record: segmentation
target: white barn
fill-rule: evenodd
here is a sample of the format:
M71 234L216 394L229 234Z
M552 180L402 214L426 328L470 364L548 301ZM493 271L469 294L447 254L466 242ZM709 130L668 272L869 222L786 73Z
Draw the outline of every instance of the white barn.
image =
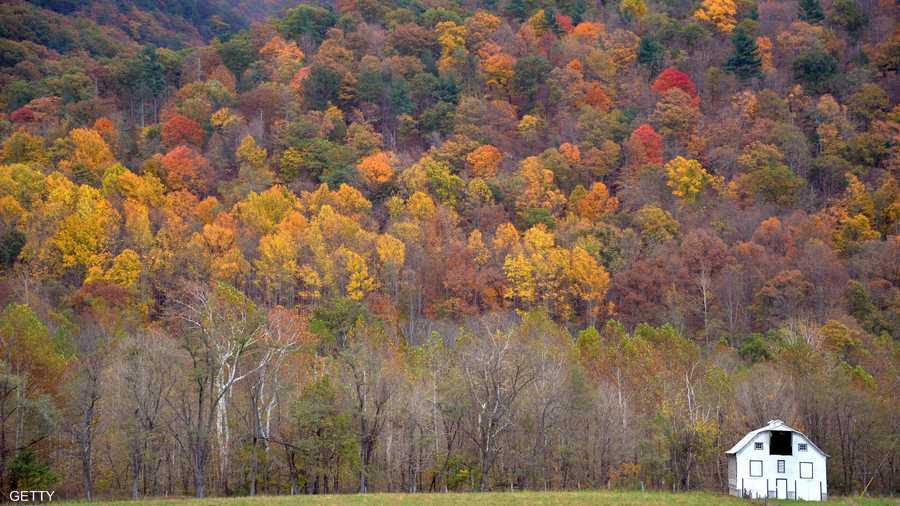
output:
M765 426L748 433L727 452L729 493L736 496L756 498L772 498L795 499L819 501L827 499L826 462L828 455L821 450L804 434L786 425L780 420L772 420Z

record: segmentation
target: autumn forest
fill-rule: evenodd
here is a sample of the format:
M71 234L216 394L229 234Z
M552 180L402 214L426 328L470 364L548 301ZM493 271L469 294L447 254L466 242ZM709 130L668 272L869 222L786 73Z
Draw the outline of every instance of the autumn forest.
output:
M748 431L777 418L804 432L828 455L829 493L891 495L900 492L900 40L898 4L887 0L323 0L319 3L282 0L11 0L0 3L0 489L56 490L60 498L586 489L727 490L726 450Z

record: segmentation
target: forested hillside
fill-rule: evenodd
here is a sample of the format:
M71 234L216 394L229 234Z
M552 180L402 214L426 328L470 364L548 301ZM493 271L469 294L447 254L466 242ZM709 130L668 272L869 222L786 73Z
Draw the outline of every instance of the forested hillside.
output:
M900 492L900 105L898 5L888 0L338 0L336 5L272 1L43 0L0 2L0 489L57 489L60 498L141 496L594 488L726 489L725 451L746 432L776 417L803 431L829 455L829 493Z

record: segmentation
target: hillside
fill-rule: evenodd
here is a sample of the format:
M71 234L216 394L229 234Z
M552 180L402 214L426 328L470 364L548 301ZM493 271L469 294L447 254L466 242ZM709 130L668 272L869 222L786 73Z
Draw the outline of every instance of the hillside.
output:
M899 28L896 2L868 0L341 0L335 3L225 0L21 0L0 3L0 489L54 489L67 498L597 489L721 492L729 486L724 451L748 431L780 418L830 454L826 484L831 495L900 493L900 188Z

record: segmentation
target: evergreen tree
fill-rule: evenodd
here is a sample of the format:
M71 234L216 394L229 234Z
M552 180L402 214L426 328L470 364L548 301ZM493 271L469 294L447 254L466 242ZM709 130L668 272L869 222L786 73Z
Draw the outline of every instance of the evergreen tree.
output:
M511 0L507 6L506 10L508 15L515 19L519 21L523 21L528 17L529 13L529 8L527 0Z
M560 36L564 33L557 20L556 9L549 7L544 9L544 22L548 27L555 35Z
M762 64L758 48L756 42L744 29L738 28L732 38L735 51L725 64L725 69L729 72L734 73L740 80L745 81L754 77L758 77L762 75L761 68Z
M159 96L165 88L164 71L163 67L159 59L159 55L153 47L145 46L139 54L136 60L133 64L137 66L137 72L139 96L144 99L153 99Z
M664 46L651 37L643 37L641 39L638 51L638 62L643 65L647 66L650 71L652 77L656 75L662 68L664 61Z
M827 52L815 50L803 52L792 64L795 79L803 84L805 88L817 93L824 92L829 88L832 79L836 74L838 70L838 63L836 59Z
M31 450L26 449L16 454L10 465L10 484L13 489L50 489L59 481L59 477L54 474L46 463L39 462L35 455Z
M829 21L834 24L843 27L853 39L857 39L861 36L863 28L868 24L869 20L865 12L859 4L854 0L835 0L833 7L833 12L830 17Z
M581 22L587 7L585 0L559 0L557 3L558 10L572 19L573 23L577 24Z
M824 20L824 13L821 6L820 0L800 0L799 5L799 18L804 21L811 24L817 24Z

